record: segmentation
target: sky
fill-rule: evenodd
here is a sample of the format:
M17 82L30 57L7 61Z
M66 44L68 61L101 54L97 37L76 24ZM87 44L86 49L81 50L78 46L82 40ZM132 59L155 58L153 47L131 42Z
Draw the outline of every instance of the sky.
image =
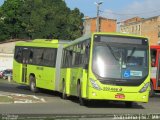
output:
M132 17L138 16L144 18L146 18L160 15L160 0L64 0L69 8L73 9L75 8L79 8L82 13L84 13L85 16L94 17L96 17L96 10L97 10L95 2L99 2L103 1L103 3L104 4L100 5L100 16L106 17L112 19L116 19L120 22ZM5 0L0 0L0 5L2 5L4 1Z
M96 17L96 6L95 2L99 2L103 1L103 3L104 4L100 5L100 16L106 17L112 19L116 19L120 22L125 20L126 19L137 16L144 18L146 18L160 15L160 0L65 0L67 4L67 6L71 8L72 9L76 8L75 7L79 8L81 12L83 12L85 16L94 17Z

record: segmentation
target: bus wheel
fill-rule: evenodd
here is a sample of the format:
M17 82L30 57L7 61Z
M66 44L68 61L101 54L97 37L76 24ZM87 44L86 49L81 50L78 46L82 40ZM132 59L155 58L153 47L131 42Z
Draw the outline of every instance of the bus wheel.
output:
M67 99L66 91L65 82L63 80L62 89L62 97L61 95L62 99Z
M30 90L33 92L37 92L38 90L36 86L35 77L34 78L31 74L30 79Z
M150 89L149 96L152 97L154 96L155 92L153 86L153 84L154 83L150 82Z
M133 106L133 102L127 101L126 100L125 105L127 108L131 108Z
M81 87L80 83L78 83L78 87L77 88L79 101L80 105L83 106L87 105L87 102L86 104L87 101L84 101L86 100L82 98Z

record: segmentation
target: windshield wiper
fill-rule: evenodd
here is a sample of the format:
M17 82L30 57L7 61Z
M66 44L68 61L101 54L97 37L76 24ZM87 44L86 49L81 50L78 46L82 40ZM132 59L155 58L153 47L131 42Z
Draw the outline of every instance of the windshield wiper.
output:
M131 52L129 56L128 61L131 59L136 49L136 47L134 47Z
M106 43L107 46L111 52L111 53L115 59L115 60L119 61L120 58L117 58L114 51L109 44Z

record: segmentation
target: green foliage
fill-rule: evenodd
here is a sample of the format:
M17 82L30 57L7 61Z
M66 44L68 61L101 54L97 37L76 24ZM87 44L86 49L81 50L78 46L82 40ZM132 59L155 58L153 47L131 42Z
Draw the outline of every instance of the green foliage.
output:
M78 8L73 9L75 10L70 10L66 5L66 3L62 0L6 0L2 6L0 8L0 18L1 16L0 25L0 31L1 37L0 35L0 40L4 40L10 38L24 38L28 39L43 38L47 38L51 37L61 39L73 39L77 38L81 36L82 30L81 30L83 14L80 12Z

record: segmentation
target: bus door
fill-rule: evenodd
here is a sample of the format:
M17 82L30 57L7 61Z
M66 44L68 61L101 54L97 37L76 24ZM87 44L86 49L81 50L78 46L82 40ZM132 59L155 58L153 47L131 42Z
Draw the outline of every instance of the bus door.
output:
M157 90L159 86L160 88L160 50L158 50L158 69L157 73L158 71L157 79L157 83L156 81L157 85L156 83Z
M158 79L160 75L160 73L159 75L160 70L158 69L160 65L159 62L158 57L159 59L160 54L158 53L158 49L151 48L151 75L152 83L151 81L152 85L151 83L152 87L151 85L152 89L156 90L158 86L157 87L158 83L157 85L158 82Z
M26 83L27 81L27 65L29 60L29 56L30 52L28 48L23 48L22 53L22 82Z

